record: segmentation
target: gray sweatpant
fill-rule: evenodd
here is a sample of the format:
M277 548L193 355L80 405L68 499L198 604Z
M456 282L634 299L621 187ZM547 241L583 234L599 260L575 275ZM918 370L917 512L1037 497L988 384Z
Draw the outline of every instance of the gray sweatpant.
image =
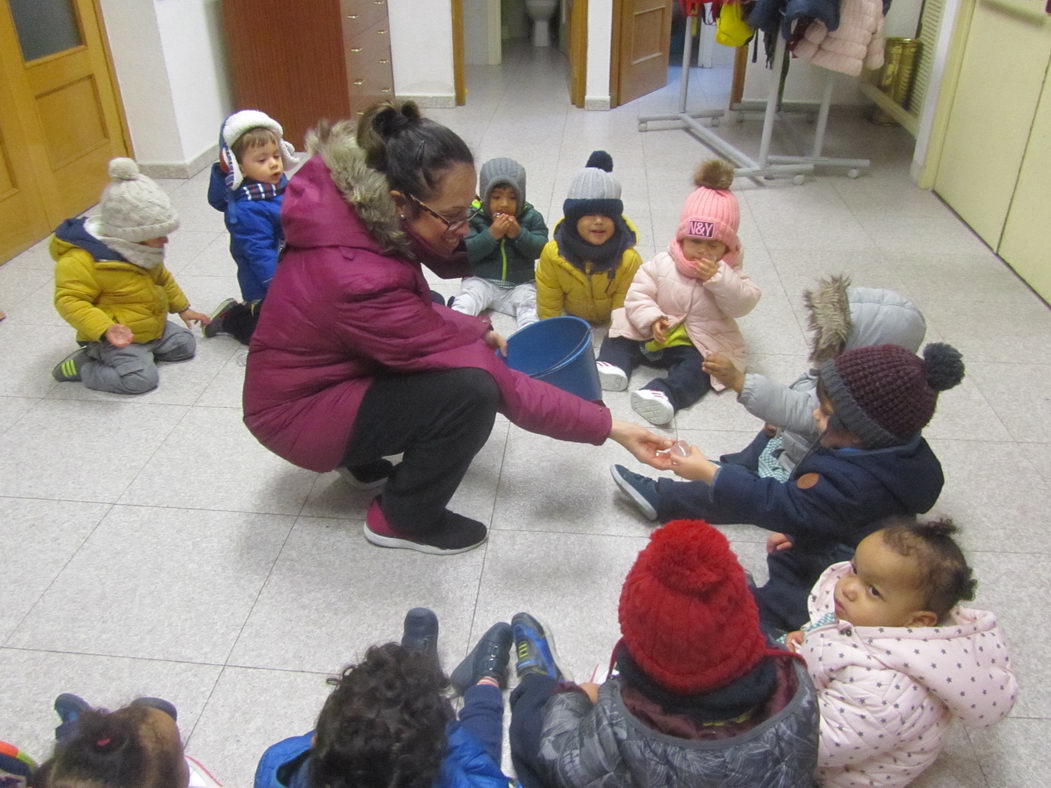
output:
M159 339L144 343L132 343L119 349L107 341L89 342L84 346L88 356L79 366L78 370L82 380L88 388L120 394L142 394L157 387L159 379L156 362L173 362L186 360L194 357L196 344L194 336L188 329L170 322L166 322L164 333Z
M538 321L536 306L536 293L535 284L531 282L513 286L503 285L495 281L477 277L468 277L463 279L460 293L456 296L451 309L469 315L477 315L487 309L515 317L517 330Z

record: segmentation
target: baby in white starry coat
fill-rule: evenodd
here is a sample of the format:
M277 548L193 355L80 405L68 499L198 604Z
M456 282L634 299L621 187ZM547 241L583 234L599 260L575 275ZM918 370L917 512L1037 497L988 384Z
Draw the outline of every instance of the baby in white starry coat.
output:
M920 524L909 518L893 518L859 544L853 561L833 565L822 574L809 597L810 621L800 630L786 635L787 646L804 658L818 693L821 717L818 780L822 786L904 786L915 779L937 759L953 717L971 726L991 726L1005 717L1014 705L1018 690L1003 635L992 613L959 606L958 601L973 599L975 583L963 554L951 536L957 529L949 520Z

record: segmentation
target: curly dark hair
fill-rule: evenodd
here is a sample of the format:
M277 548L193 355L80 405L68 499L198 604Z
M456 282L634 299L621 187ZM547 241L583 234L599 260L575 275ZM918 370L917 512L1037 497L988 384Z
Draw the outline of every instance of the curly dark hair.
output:
M85 711L79 715L74 736L56 746L53 756L41 766L31 785L43 788L184 788L185 782L180 787L180 768L181 752L169 752L146 744L143 732L149 710L145 707L128 706L113 712L95 709Z
M445 694L449 682L430 657L420 652L407 650L395 642L369 648L362 663L346 667L340 676L328 680L336 687L327 699L318 719L310 771L310 784L319 788L429 788L438 772L446 749L446 726L453 718L453 710Z
M961 600L974 600L977 582L972 576L972 569L952 536L958 529L950 518L944 518L924 523L909 517L889 518L882 525L882 536L885 543L901 556L914 556L919 563L921 575L921 590L924 595L926 607L938 616L939 622Z

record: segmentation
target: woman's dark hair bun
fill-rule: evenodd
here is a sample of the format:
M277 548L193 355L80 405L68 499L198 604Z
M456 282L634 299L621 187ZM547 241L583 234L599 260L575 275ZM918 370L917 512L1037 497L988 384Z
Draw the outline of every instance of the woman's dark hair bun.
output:
M403 103L399 106L391 105L385 106L372 117L372 127L380 137L386 140L419 123L421 116L417 105L412 101Z
M924 347L923 355L926 365L926 379L929 386L936 391L943 391L952 388L960 383L964 376L965 370L961 354L953 347L944 343L930 343Z

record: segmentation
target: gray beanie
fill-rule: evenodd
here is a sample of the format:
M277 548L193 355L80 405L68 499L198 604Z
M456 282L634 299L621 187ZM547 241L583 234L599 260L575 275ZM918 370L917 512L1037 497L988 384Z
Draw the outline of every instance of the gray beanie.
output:
M508 186L514 190L517 203L517 213L520 215L524 209L526 198L526 173L524 167L511 158L502 157L489 160L481 168L479 178L480 195L485 213L489 214L489 203L492 190L501 186Z
M601 214L615 219L623 213L623 204L621 200L621 186L612 173L613 163L609 153L599 150L593 152L589 158L585 168L574 176L570 183L566 199L563 204L563 214L574 223L583 216L591 214Z
M100 203L100 212L97 218L97 228L101 235L139 244L145 241L166 236L175 230L179 225L176 213L167 194L150 178L141 174L135 161L129 158L114 158L109 163L108 172L112 181L104 190Z

